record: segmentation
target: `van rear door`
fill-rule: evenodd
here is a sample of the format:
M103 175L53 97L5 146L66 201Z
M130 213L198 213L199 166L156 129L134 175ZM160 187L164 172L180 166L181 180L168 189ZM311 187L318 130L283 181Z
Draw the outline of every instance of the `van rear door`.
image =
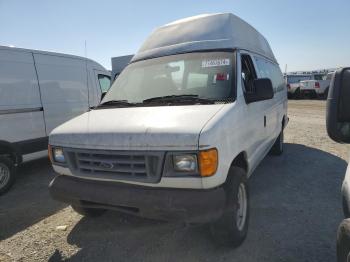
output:
M5 48L0 50L0 137L0 141L4 141L12 143L16 142L16 144L22 154L32 153L32 152L44 150L48 145L39 141L46 141L46 136L44 118L42 105L40 97L40 92L33 59L32 53L15 49ZM36 142L44 147L36 148Z

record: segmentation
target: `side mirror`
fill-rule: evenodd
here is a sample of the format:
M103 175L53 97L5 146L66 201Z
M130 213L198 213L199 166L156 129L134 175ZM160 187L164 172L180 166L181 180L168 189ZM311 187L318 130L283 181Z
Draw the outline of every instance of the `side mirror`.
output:
M272 99L274 96L273 86L271 80L268 78L262 78L254 80L253 84L254 92L246 94L246 98L248 103L250 103L267 100Z
M105 96L107 92L103 92L101 95L101 102Z
M330 138L337 142L342 143L350 143L350 68L344 68L336 71L331 81L330 86L329 93L327 101L327 110L326 121L327 131Z

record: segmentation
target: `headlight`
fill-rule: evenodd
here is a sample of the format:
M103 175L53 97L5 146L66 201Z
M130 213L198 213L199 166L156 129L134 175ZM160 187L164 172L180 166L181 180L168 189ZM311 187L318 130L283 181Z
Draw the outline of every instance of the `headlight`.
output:
M64 155L63 150L62 148L56 148L54 147L52 152L53 156L53 158L54 162L61 163L65 163L65 159Z
M195 172L197 169L197 156L193 154L189 154L185 155L174 155L173 158L174 169L175 171L186 172Z

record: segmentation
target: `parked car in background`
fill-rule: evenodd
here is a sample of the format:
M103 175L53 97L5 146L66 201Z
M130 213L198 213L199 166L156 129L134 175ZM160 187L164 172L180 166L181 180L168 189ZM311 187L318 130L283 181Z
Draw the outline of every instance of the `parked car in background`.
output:
M310 96L315 97L322 98L326 99L328 95L330 83L333 75L335 73L331 72L327 74L317 74L313 75L312 80L306 80L300 81L300 92L301 96L309 95Z
M283 153L284 129L287 124L287 89L281 71L267 40L254 28L236 16L228 13L191 17L162 26L149 36L131 62L121 73L97 108L61 125L52 132L49 140L51 157L54 169L58 174L50 184L50 193L53 198L68 203L79 213L85 215L97 215L108 209L115 209L124 212L145 217L194 223L210 223L213 236L219 241L234 246L240 245L247 235L249 219L249 192L247 180L268 152L278 155Z
M48 134L57 126L99 104L102 94L110 88L110 73L100 65L92 60L81 57L50 52L0 46L0 178L0 195L8 190L15 180L16 167L23 162L44 156L47 152Z
M336 71L331 81L327 103L327 118L326 116L328 134L335 142L350 144L350 68L344 68ZM350 261L350 206L350 165L349 165L341 188L343 203L343 208L344 214L347 219L342 222L338 228L337 243L337 250L338 262L345 262Z
M299 98L300 96L300 81L313 79L311 74L288 74L284 76L287 85L288 95L289 98Z

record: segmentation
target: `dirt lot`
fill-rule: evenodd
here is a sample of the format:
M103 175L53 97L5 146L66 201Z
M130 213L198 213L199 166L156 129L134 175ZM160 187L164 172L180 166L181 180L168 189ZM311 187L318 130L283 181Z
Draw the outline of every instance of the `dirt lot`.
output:
M32 162L21 167L18 181L12 190L0 199L0 261L139 261L292 261L335 261L335 242L337 226L342 218L340 188L348 160L348 147L334 143L327 137L325 129L325 101L290 101L289 112L290 122L286 132L286 143L285 154L281 157L267 157L258 168L250 181L251 197L251 216L248 237L242 246L237 249L219 247L213 243L205 226L190 227L180 224L171 224L124 216L114 212L108 212L101 217L94 219L83 218L73 212L71 208L50 199L47 186L54 174L46 159Z

